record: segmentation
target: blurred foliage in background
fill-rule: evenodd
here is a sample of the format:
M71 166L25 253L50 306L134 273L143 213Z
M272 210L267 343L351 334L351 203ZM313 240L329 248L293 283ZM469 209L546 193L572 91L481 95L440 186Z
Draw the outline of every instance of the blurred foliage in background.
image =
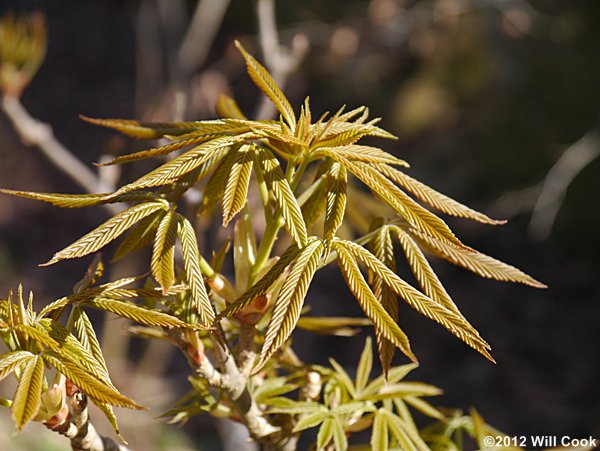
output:
M401 137L386 148L411 163L413 175L441 191L494 216L511 219L508 225L493 230L451 221L468 244L532 272L551 287L542 292L482 280L443 264L436 268L456 302L492 345L497 363L495 367L408 310L399 313L410 319L406 333L423 337L413 344L422 361L418 377L445 390L439 404L463 407L475 405L487 421L511 435L600 435L600 345L597 322L600 313L598 272L600 165L597 153L600 65L600 3L592 0L431 0L311 1L277 2L277 23L281 43L293 50L308 45L301 64L287 76L285 91L295 105L309 94L315 115L337 105L369 105L373 116L384 116L383 127ZM233 39L240 39L257 55L259 51L254 1L204 2L215 29L202 58L184 58L179 55L197 2L180 0L82 1L4 0L0 13L37 9L45 15L49 30L47 57L21 99L33 116L51 124L57 137L88 165L102 155L136 150L137 144L81 123L76 115L167 120L176 116L192 119L213 118L215 99L220 92L234 93L244 111L252 115L257 98L244 73L243 63L233 48ZM81 277L81 264L73 261L51 269L35 267L84 229L89 230L106 218L101 210L59 211L42 204L0 197L0 294L21 282L36 293L37 302L54 299ZM51 169L35 149L25 147L4 118L0 122L0 180L3 187L58 192L81 191L57 169ZM572 176L549 234L530 221L544 181L557 161L585 137L591 158ZM299 332L303 356L318 354L318 364L334 353L341 365L353 365L363 339L319 337ZM335 291L343 282L335 270L315 278L314 291L323 301L312 303L315 315L356 314L356 307ZM165 388L184 374L183 363L166 355L159 357L171 379L147 375L139 391L160 398ZM126 374L131 365L143 365L143 345L135 339L118 352L126 356L115 370ZM215 434L206 423L189 423L187 432L201 436L207 450L214 446ZM139 428L139 443L160 441L142 426L152 417L137 414L130 420ZM108 344L118 349L123 340L116 336ZM184 445L166 444L164 449L184 449ZM140 174L124 173L119 176L130 179Z

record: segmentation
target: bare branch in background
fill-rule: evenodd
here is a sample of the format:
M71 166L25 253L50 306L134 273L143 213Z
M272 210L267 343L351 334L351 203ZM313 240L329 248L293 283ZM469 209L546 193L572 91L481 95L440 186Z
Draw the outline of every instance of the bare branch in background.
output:
M257 13L259 29L259 37L266 65L276 83L283 89L289 76L295 71L307 55L309 48L309 44L307 36L303 34L298 34L293 38L291 49L286 49L279 45L276 20L275 5L274 0L257 0ZM255 113L255 119L268 119L273 117L276 111L275 106L267 98L263 96Z
M29 145L35 146L58 168L89 193L105 192L111 190L112 186L106 186L102 178L98 176L77 158L61 143L54 136L51 126L32 117L17 97L5 95L2 99L2 109L23 141ZM104 206L112 214L116 214L122 209L118 206L111 203Z
M191 22L177 56L177 65L179 74L183 79L187 79L196 70L203 64L209 51L231 0L199 0Z
M544 179L539 183L524 189L506 193L497 200L492 208L499 216L510 217L531 211L531 218L528 229L531 236L536 240L542 241L548 238L550 234L569 187L572 182L583 169L600 155L600 134L594 130L589 132L567 149L549 171Z

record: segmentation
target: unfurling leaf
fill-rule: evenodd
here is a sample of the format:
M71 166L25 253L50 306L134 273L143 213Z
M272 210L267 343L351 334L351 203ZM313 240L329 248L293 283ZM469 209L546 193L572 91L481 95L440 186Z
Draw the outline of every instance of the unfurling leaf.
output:
M142 122L135 120L111 119L106 119L92 118L80 115L80 119L92 124L114 129L130 137L141 139L157 139L166 136L179 136L194 131L197 126L197 122L168 122L164 123L148 122Z
M56 253L51 260L41 266L50 265L62 260L81 257L97 251L111 242L135 224L147 216L158 210L165 208L165 204L161 202L150 202L146 203L141 203L119 213L95 229L64 249Z
M298 320L306 294L322 255L323 243L315 239L302 249L295 262L278 295L272 315L266 331L263 347L258 360L253 372L258 372L275 351L279 349L289 337L294 329Z
M399 348L404 354L412 360L416 362L416 358L412 352L406 335L380 304L365 280L353 255L345 247L334 242L335 249L338 255L338 261L344 277L348 286L367 316L373 323L377 331Z
M190 305L185 307L186 320L190 322L198 315L202 325L207 326L212 325L215 318L215 313L214 308L208 296L204 282L200 266L200 255L194 229L188 220L181 215L177 214L179 226L179 235L182 246L182 251L187 282L191 293Z
M139 323L150 326L157 326L178 328L181 327L189 327L189 324L175 317L162 312L141 307L131 303L104 297L98 297L84 302L84 304L101 310L107 311Z
M22 371L11 408L12 413L12 417L18 430L19 430L33 418L37 413L40 407L44 376L44 364L42 359L37 355L27 359Z
M249 75L258 88L273 102L284 118L289 126L294 129L296 125L296 120L294 112L289 102L268 72L254 57L247 53L247 52L237 40L235 43L245 59Z
M334 162L331 167L327 175L326 194L326 212L324 228L324 239L330 242L334 237L338 229L343 222L346 204L346 199L347 177L346 170L339 162Z
M21 365L25 362L34 357L35 355L28 351L19 350L7 353L0 356L0 381L5 378L14 371Z
M370 373L372 369L372 365L373 361L372 351L371 347L372 345L370 337L367 337L357 368L356 381L356 391L361 392L365 388L369 380Z
M164 296L166 295L174 282L175 278L174 260L175 256L175 244L177 236L177 222L172 211L168 210L164 215L158 226L155 237L151 262L151 272L156 280L162 288Z
M223 197L223 226L226 227L233 218L243 207L246 202L250 178L252 172L253 162L253 151L251 146L242 146L236 154L229 175L226 185Z
M264 178L274 197L278 207L285 222L286 228L299 247L305 247L307 240L307 231L300 207L292 190L282 171L277 159L267 148L259 148L256 152L258 166L261 168Z
M245 120L247 119L241 111L239 107L234 99L224 94L220 94L217 100L216 110L218 115L223 118L229 118L236 119Z

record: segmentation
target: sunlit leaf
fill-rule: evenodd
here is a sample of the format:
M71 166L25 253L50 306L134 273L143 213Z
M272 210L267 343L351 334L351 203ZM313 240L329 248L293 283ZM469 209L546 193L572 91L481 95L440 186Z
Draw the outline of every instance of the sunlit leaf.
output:
M323 317L301 316L297 323L297 327L311 332L328 335L345 336L352 336L356 334L360 331L357 327L372 326L372 322L366 318L342 317Z
M199 315L202 324L206 326L211 325L215 318L214 308L208 296L201 271L200 264L200 255L194 229L188 220L181 215L177 214L179 225L179 234L182 246L182 251L187 282L190 288L192 305L188 309L188 315Z
M236 40L235 44L244 57L250 77L259 89L273 102L284 118L289 126L294 129L296 125L296 121L294 112L289 102L265 68L253 57L247 53L240 43Z
M342 422L339 418L335 418L333 426L333 436L335 448L336 451L345 451L348 447L348 443L346 435L344 431Z
M59 207L66 208L79 208L99 205L107 203L115 203L133 201L140 197L139 195L126 194L119 196L115 196L111 193L87 194L72 194L50 193L46 193L23 191L18 191L6 189L0 189L0 193L47 202Z
M141 139L157 139L164 136L176 136L191 132L197 129L197 122L167 122L161 123L147 122L143 122L135 120L109 119L92 118L81 115L80 118L85 121L92 124L114 129L130 137Z
M3 354L0 358L0 381L2 380L12 373L17 368L21 365L34 357L35 355L28 351L19 350Z
M109 403L101 402L97 400L94 400L94 403L104 415L112 427L115 433L119 438L123 444L127 445L127 443L123 437L121 436L116 415L115 415L112 407Z
M18 430L19 430L33 418L38 412L41 402L44 374L44 364L42 359L37 355L27 359L24 365L14 397L11 409L12 413L12 417Z
M282 171L278 161L274 155L268 150L264 148L259 148L256 153L257 157L257 162L263 172L264 177L275 199L283 217L287 229L300 248L306 246L307 236L306 225L303 218L302 213L292 190Z
M347 175L344 167L340 163L334 162L328 172L326 188L326 211L324 229L324 239L328 241L332 240L343 221L345 212L346 202Z
M361 393L366 386L368 382L372 367L373 360L372 351L371 347L372 345L370 337L367 337L357 368L356 380L356 384L355 384L357 392Z
M153 326L172 327L176 328L183 327L190 327L188 324L175 317L162 312L141 307L134 304L109 298L98 297L87 301L83 304L102 310L107 311L139 323L144 325Z
M223 197L223 224L224 228L243 207L246 202L248 192L248 188L253 165L253 151L251 146L242 146L235 156L226 185Z
M219 116L223 118L227 118L240 119L244 120L247 119L241 111L234 99L224 94L220 94L217 100L216 109Z
M387 451L389 444L388 433L388 429L387 422L383 413L384 409L379 409L375 414L370 441L371 449L381 451Z
M135 224L147 216L158 210L165 208L165 204L160 202L149 202L136 205L117 214L101 225L81 238L54 255L52 259L43 265L50 265L62 260L81 257L97 251L111 242Z
M273 353L278 350L289 337L294 329L302 308L306 294L320 260L323 248L322 241L314 240L302 249L295 262L278 295L265 335L264 343L260 354L258 363L255 365L254 372L259 371Z
M327 409L309 414L301 418L296 424L292 432L299 432L311 428L318 426L323 420L327 417L328 413Z
M153 250L151 261L151 270L152 274L163 290L163 294L167 294L175 279L175 271L174 267L175 257L175 244L177 236L177 222L172 211L168 210L164 215L156 231L156 236L154 241Z
M330 442L333 437L334 431L334 424L336 420L333 418L325 418L319 429L317 436L317 449L319 450L324 449L326 445Z
M128 233L123 241L119 245L114 254L112 261L114 262L129 254L141 249L151 243L156 233L157 228L164 217L164 211L161 210L153 213L139 221Z

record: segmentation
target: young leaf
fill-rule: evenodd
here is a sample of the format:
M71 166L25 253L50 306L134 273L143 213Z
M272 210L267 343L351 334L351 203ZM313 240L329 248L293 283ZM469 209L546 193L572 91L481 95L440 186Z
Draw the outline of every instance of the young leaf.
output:
M12 373L17 368L22 364L30 359L32 359L35 355L28 351L19 350L19 351L10 352L0 356L0 381L2 380Z
M161 202L149 202L136 205L117 214L101 225L72 244L55 254L52 259L42 265L43 266L50 265L62 260L76 258L84 256L94 252L105 246L118 237L136 223L158 210L165 208L165 204Z
M275 105L280 112L287 123L293 130L296 126L296 120L294 112L288 101L268 72L255 58L249 55L240 43L236 41L236 46L242 54L246 62L248 73L255 84Z
M263 346L257 363L253 371L258 372L275 351L279 349L289 337L294 329L298 320L307 291L322 255L323 245L321 241L315 239L302 249L280 291L269 323L266 332Z
M227 181L223 197L223 224L224 228L243 207L246 202L250 177L253 165L253 151L251 146L242 146L235 156L229 177Z
M317 436L317 445L316 449L318 450L325 449L326 445L330 442L333 437L334 431L334 425L336 421L334 418L328 417L330 418L325 418L319 429Z
M384 410L382 413L386 421L389 430L400 446L400 449L408 451L430 451L429 447L424 443L418 434L409 434L410 428L406 425L402 419L392 413ZM418 438L415 443L414 438Z
M326 188L326 212L324 228L324 239L328 241L332 240L343 221L345 212L346 202L347 175L346 170L339 162L334 162L328 172Z
M218 115L223 118L230 118L234 119L247 120L246 116L242 113L239 107L234 99L224 94L220 94L217 100L216 109Z
M381 305L371 290L364 278L353 255L345 247L334 241L334 245L338 255L338 261L344 277L348 286L367 316L373 323L377 331L399 348L404 354L412 360L416 362L416 358L412 352L406 335L398 326Z
M176 136L191 132L197 129L197 122L168 122L164 123L142 122L136 120L108 119L92 118L80 115L81 119L88 123L114 129L130 137L141 139L157 139L166 136Z
M389 443L388 432L388 426L383 412L386 410L380 408L375 414L373 424L371 437L370 444L372 450L384 451L388 450Z
M113 194L115 196L144 188L162 186L177 181L185 175L197 168L215 156L224 154L229 147L237 141L247 139L243 134L236 137L225 136L217 138L201 144L173 159L150 172L133 182L122 187Z
M189 221L181 215L177 214L179 225L179 234L182 246L182 251L187 282L191 292L191 301L192 305L188 306L187 313L191 319L194 315L198 314L203 325L208 326L212 324L215 318L214 308L208 296L204 282L200 266L200 261L201 257L198 248L195 232Z
M113 197L112 193L86 194L72 194L50 193L44 193L24 191L18 191L6 189L0 189L0 193L47 202L59 207L66 208L79 208L98 205L106 203L111 203L124 202L130 200L135 200L125 195L123 196Z
M471 248L465 248L459 249L412 230L411 229L411 233L421 247L432 252L434 254L468 270L482 277L505 281L516 282L538 288L546 288L547 286L516 268L477 251Z
M162 312L141 307L131 303L104 297L98 297L85 301L84 304L101 310L107 311L147 326L157 326L177 328L184 327L189 327L189 324L184 322L177 318Z
M74 327L81 345L90 352L98 363L103 369L105 374L108 376L108 372L105 360L101 348L100 344L96 336L96 333L90 320L87 314L76 305L73 309L78 309L77 317L74 323Z
M37 414L40 406L44 375L44 364L42 359L37 355L27 359L17 387L11 408L12 413L12 417L18 430L19 430Z
M381 227L375 236L372 242L372 250L375 256L386 266L392 271L396 272L396 267L393 244L387 228ZM398 306L396 294L383 281L378 275L372 273L372 285L375 296L379 300L383 307L394 321L398 321ZM388 374L395 351L395 346L388 340L379 333L376 336L379 356L384 375Z
M327 148L317 150L313 155L316 157L323 155L327 155L327 152L334 152L351 161L357 161L372 164L387 164L408 167L408 163L378 148L361 145L344 145L346 146L332 147L325 147Z
M440 193L419 181L394 168L390 167L383 163L380 167L383 174L424 202L437 209L445 213L453 216L471 219L483 223L495 225L505 224L507 220L495 220L490 218L484 214L476 211L441 193Z
M259 296L265 294L274 283L279 279L286 269L287 266L295 260L300 251L294 242L286 250L268 272L257 281L247 290L233 303L227 306L227 308L219 314L217 319L219 320L225 317L229 317L234 315L243 309Z
M175 245L177 234L177 222L172 211L167 209L157 229L153 247L153 251L151 261L151 270L152 274L163 290L163 295L166 295L174 282L175 278L174 260L175 256Z
M334 421L333 428L333 434L335 449L337 451L346 451L348 447L348 443L345 431L344 432L342 420L336 417Z
M105 416L108 421L111 425L115 433L119 438L124 445L127 445L127 443L123 437L121 436L116 415L114 413L113 408L110 404L98 401L99 400L94 400L94 403Z
M339 241L337 247L339 253L341 249L350 253L364 263L368 268L379 276L386 284L412 307L425 316L436 321L467 344L481 353L487 358L493 361L488 351L489 345L480 337L478 333L463 317L456 314L417 290L401 279L367 250L358 244L348 241Z
M292 190L282 171L277 159L267 148L259 147L256 152L258 166L261 168L264 178L268 185L275 199L280 210L287 229L299 247L305 247L307 240L307 234L306 225L303 218L302 213Z
M427 260L424 254L409 234L400 228L395 226L391 226L395 232L403 249L413 273L424 293L458 315L463 316L448 294Z
M323 410L315 412L301 418L296 424L292 432L294 433L318 426L327 417L328 413L327 409L324 408Z
M63 358L59 355L52 351L46 351L40 356L50 365L56 368L60 373L64 375L93 400L110 404L115 406L141 410L145 408L124 396L115 389L107 385L93 376L81 370L78 365Z
M222 200L227 183L228 178L233 166L240 145L234 145L229 148L226 154L221 160L218 166L209 179L204 189L203 196L203 208L208 209Z
M133 229L129 231L124 240L119 245L113 256L112 263L131 253L135 252L140 249L151 243L156 233L157 228L164 216L164 212L162 209L147 216L137 223Z
M255 263L256 255L257 251L254 233L250 216L245 211L235 223L234 228L234 242L233 246L235 277L236 286L240 293L248 288L250 272Z
M326 335L345 336L347 337L356 335L360 330L356 327L373 326L370 320L366 318L344 317L325 317L301 316L297 323L297 327L312 332Z
M372 345L370 337L365 340L365 345L361 355L357 369L356 380L356 389L360 394L367 385L372 367L373 360L372 351L371 347Z

